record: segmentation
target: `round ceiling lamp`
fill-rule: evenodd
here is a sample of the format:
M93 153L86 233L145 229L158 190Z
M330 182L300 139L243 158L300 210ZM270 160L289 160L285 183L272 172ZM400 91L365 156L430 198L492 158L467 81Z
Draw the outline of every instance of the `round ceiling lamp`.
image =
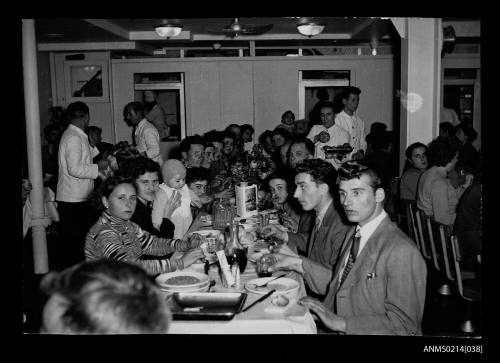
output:
M179 35L182 31L183 25L179 24L173 24L168 23L156 26L155 25L155 30L158 35L158 36L166 38L174 37Z
M309 23L297 24L297 29L300 34L310 37L315 36L321 33L324 29L325 25L323 24L319 24L312 22Z

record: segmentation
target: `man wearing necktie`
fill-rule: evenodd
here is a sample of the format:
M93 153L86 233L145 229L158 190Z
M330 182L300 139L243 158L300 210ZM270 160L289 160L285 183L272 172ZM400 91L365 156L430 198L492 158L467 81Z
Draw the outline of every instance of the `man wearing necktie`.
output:
M425 298L427 272L425 262L415 244L392 222L383 208L385 193L379 176L375 170L353 163L345 163L339 171L340 184L339 189L340 199L349 220L357 224L346 237L332 277L319 271L305 275L308 285L319 292L327 292L324 302L308 297L301 299L300 303L316 313L324 325L332 331L350 334L375 334L420 335Z
M322 274L331 274L336 263L345 237L351 226L343 218L338 211L339 203L333 199L337 192L337 172L331 164L321 159L308 159L297 165L296 170L295 183L297 187L294 196L299 202L305 211L312 211L315 218L315 223L313 229L301 229L296 233L288 232L275 225L270 225L263 229L264 236L274 236L286 242L287 246L283 247L278 257L286 253L289 258L281 264L282 269L287 269L286 262L291 264L291 268L305 274L313 273L313 271L322 271ZM305 256L298 256L298 250ZM298 269L293 266L300 265Z

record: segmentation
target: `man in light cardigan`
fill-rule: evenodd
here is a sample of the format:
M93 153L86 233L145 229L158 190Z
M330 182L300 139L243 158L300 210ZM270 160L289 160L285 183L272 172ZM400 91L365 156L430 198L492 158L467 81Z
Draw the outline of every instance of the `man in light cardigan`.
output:
M83 248L86 234L94 222L90 205L88 200L94 186L94 179L99 177L106 178L110 165L107 159L101 159L97 165L92 162L94 156L86 132L90 120L89 109L85 103L79 101L70 104L67 109L67 113L70 123L62 135L58 152L58 158L59 172L56 199L58 203L58 210L60 217L60 232L59 245L57 249L57 259L60 268L64 268L85 260Z

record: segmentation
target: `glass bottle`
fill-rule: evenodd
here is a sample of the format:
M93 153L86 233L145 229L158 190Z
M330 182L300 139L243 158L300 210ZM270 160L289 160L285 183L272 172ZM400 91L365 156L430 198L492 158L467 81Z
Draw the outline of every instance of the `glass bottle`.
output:
M230 226L229 235L229 239L226 244L225 251L227 258L229 263L237 262L241 273L245 271L247 263L247 248L242 245L239 240L239 228L240 226L238 222L233 222Z
M222 198L219 198L214 202L212 212L213 210L213 225L215 229L221 230L225 230L226 226L231 224L232 218L232 208L227 201Z

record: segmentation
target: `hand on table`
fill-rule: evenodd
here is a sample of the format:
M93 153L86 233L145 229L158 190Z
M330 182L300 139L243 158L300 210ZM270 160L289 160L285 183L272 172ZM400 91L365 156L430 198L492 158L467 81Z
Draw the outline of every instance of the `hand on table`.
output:
M281 253L273 253L272 256L276 259L276 263L269 267L269 271L273 272L279 270L290 270L295 271L301 274L305 273L304 272L302 266L302 259L296 254L290 253L292 254L286 254L279 252Z
M315 313L326 327L334 331L345 332L345 319L333 313L318 300L314 298L308 297L307 296L300 299L298 303L303 306Z
M261 233L264 237L265 238L273 236L285 242L285 243L288 242L288 232L286 228L280 225L279 225L272 224L268 225L263 228Z
M192 233L188 238L188 240L190 248L198 248L205 240L203 236L197 233Z
M204 258L204 254L201 248L197 248L184 253L184 254L182 258L181 258L183 262L185 268L191 265L198 260L202 258Z

